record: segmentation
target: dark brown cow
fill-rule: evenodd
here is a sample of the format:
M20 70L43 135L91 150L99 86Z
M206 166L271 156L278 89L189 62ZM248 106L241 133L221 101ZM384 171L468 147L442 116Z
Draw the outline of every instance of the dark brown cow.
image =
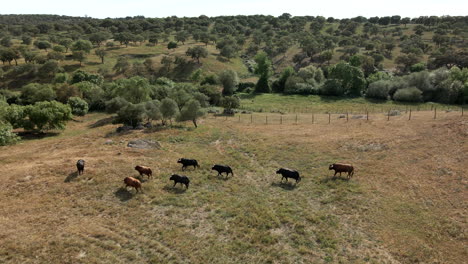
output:
M329 170L335 170L334 178L338 172L339 174L340 172L340 178L342 172L346 172L348 173L347 178L349 179L353 176L354 172L354 167L351 165L350 164L334 163L329 166Z
M148 177L148 179L152 177L152 171L150 167L137 165L135 168L135 170L137 170L140 174L140 176L147 175Z

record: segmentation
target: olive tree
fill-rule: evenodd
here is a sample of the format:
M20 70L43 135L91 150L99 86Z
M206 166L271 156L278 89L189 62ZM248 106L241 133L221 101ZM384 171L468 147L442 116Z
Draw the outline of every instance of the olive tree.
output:
M166 124L166 120L170 120L170 121L172 125L172 118L176 116L178 112L178 107L176 102L172 99L168 98L164 98L161 102L160 110L162 115L162 121L164 125Z
M197 126L197 119L202 116L204 115L204 111L201 109L201 105L200 104L197 100L193 99L190 100L190 101L185 104L177 118L178 121L184 121L191 120L193 123L196 128Z
M227 95L229 96L233 94L234 94L235 90L236 90L239 83L239 79L237 73L233 70L226 70L221 73L218 78L223 87L223 92L222 90L223 95Z

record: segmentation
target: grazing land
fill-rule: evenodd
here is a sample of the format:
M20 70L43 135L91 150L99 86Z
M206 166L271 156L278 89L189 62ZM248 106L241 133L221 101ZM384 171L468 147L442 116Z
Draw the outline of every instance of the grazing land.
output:
M40 138L26 138L15 146L0 147L0 173L3 187L0 196L0 263L416 263L463 263L468 257L466 246L467 192L466 168L462 164L468 164L468 120L456 113L433 121L431 112L419 112L420 118L410 122L378 120L311 124L255 125L207 116L196 129L185 125L117 134L108 114L93 113L70 122L64 132L57 136ZM134 189L125 190L123 180L127 176L137 177L136 165L150 166L153 170L153 179L141 178L143 192L136 194ZM335 161L354 164L355 172L353 179L333 178L327 166ZM282 166L301 172L302 181L298 184L281 182L275 171ZM157 140L163 147L150 150L127 148L127 141L139 138ZM225 164L233 167L234 177L217 177L215 172L210 170L213 164ZM174 173L190 177L190 188L173 187L169 177ZM182 171L178 159L183 157L198 159L201 168ZM78 159L86 160L85 174L77 176L75 164Z

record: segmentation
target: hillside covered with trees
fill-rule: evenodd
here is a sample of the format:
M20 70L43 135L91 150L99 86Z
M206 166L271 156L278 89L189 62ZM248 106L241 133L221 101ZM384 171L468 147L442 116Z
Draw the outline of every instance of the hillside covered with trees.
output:
M309 16L294 16L286 13L278 17L268 16L176 17L156 18L134 17L100 19L49 15L0 15L0 99L2 122L8 128L26 128L41 131L47 128L54 129L62 127L60 122L71 119L71 114L84 115L90 110L117 113L117 122L132 126L136 126L146 120L161 120L164 124L172 119L196 121L203 113L201 109L210 105L223 106L229 109L239 107L239 100L234 93L272 93L356 97L407 102L436 102L450 104L465 104L468 98L468 17L435 16L412 18L397 16L341 19ZM40 119L40 123L30 123L37 103L60 116ZM57 101L45 105L42 101Z

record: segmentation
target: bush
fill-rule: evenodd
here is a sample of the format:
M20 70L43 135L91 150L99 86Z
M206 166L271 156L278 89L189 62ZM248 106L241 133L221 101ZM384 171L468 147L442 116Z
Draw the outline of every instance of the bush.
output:
M78 88L78 90L82 93L83 97L84 100L88 103L90 112L91 111L98 111L105 110L106 108L106 99L104 90L99 86L95 84L86 81L78 83L72 85Z
M415 87L409 87L411 88L406 88L397 90L392 98L397 101L412 102L422 102L423 97L422 96L422 91Z
M123 98L121 97L116 97L110 100L105 103L105 108L107 113L116 113L121 109L129 104L130 103Z
M425 63L419 63L415 64L411 66L410 67L410 71L413 72L420 72L426 70L426 66Z
M240 99L236 96L227 96L222 98L221 103L222 107L229 110L232 109L240 107Z
M248 88L252 88L252 90L255 86L255 83L251 82L241 82L238 84L238 88L237 90L238 92L242 92L246 89Z
M328 79L322 86L320 89L320 93L324 95L340 96L344 95L345 90L340 80L336 79Z
M269 86L268 80L268 76L264 75L261 75L258 81L255 86L255 90L254 88L255 93L270 93L271 91L270 84Z
M25 107L24 112L27 119L23 120L23 125L24 129L29 130L33 130L41 132L45 130L59 129L63 130L66 126L66 122L72 119L71 108L67 105L65 105L56 101L52 101L50 102L38 102L33 105L29 105Z
M63 103L67 103L70 97L77 97L81 96L81 93L79 89L74 85L70 85L66 83L62 83L64 84L57 85L54 87L57 95L56 97L59 102Z
M223 87L223 95L232 95L237 89L238 83L239 85L239 80L238 76L236 72L232 70L224 70L219 76L219 80Z
M121 123L134 127L141 123L146 115L146 111L144 103L136 104L128 103L127 105L120 109L117 113L117 117L116 122Z
M3 146L12 144L16 143L19 139L19 138L16 134L12 132L13 127L9 124L0 123L0 146Z
M44 101L51 101L55 99L56 98L56 94L54 90L48 85L45 84L31 83L22 88L21 100L22 104L33 104L37 102Z
M369 86L366 93L366 97L369 98L384 99L384 100L388 99L389 95L389 81L383 80L382 80L371 83Z
M87 114L89 109L88 104L87 102L79 97L70 97L68 100L68 105L70 105L72 112L73 115L83 116Z

